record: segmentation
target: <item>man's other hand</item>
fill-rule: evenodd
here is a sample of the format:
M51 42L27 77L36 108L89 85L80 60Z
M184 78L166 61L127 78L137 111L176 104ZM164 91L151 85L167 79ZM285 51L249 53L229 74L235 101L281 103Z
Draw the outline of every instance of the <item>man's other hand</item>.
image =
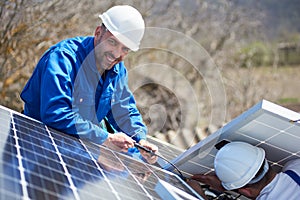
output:
M221 182L216 175L208 175L196 174L192 176L191 179L196 180L202 183L206 184L210 186L214 189L220 191L220 192L225 191L224 187L222 186Z
M152 155L149 153L141 149L139 149L140 152L144 159L146 159L148 163L152 164L156 162L157 162L158 157L156 155ZM139 144L142 146L150 150L152 150L153 153L156 154L158 153L158 147L155 145L146 141L147 140L141 140L140 139Z

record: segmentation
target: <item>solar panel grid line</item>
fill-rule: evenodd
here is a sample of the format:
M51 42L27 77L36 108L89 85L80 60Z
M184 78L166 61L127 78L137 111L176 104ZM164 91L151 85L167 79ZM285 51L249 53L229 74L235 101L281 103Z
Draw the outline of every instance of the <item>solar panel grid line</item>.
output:
M268 101L263 100L234 119L206 138L177 157L173 161L177 167L183 171L191 174L200 173L211 173L207 170L213 167L214 156L217 151L213 146L224 139L231 141L243 141L263 148L266 152L267 159L272 166L276 167L275 171L279 172L285 163L295 158L300 158L300 123L291 121L294 120L300 119L300 114ZM202 164L208 167L208 168L204 168L200 165Z
M289 130L289 129L294 126L291 126L284 129L278 129L271 126L267 124L262 123L254 120L254 122L252 122L249 126L250 128L245 127L247 126L241 128L241 129L236 131L236 133L239 133L241 135L248 136L248 132L251 132L251 127L252 129L254 127L250 125L253 124L255 121L257 125L258 124L263 125L260 127L258 127L262 130L263 127L265 127L269 129L271 129L274 131L269 135L271 136L267 136L268 133L266 131L265 134L260 134L261 138L258 138L256 137L260 135L255 135L254 134L255 138L252 136L252 138L253 138L262 143L265 142L269 141L271 139L276 137L281 134L290 134L286 131ZM295 138L295 135L291 135L294 136ZM253 133L251 134L253 135Z
M143 188L144 186L148 191L149 189L150 195L151 195L157 198L159 198L154 188L160 179L167 179L174 184L176 184L175 181L178 181L177 184L177 188L179 185L179 182L181 179L175 174L171 172L167 171L163 171L163 169L159 168L156 166L146 165L149 173L150 174L154 176L149 176L143 184ZM140 168L136 166L131 169L128 170L132 172L133 173L138 173L139 171L139 170L135 170ZM184 183L180 182L180 184L183 184L184 186ZM181 189L183 189L182 187ZM161 175L162 174L164 175Z
M122 164L122 168L126 169L126 166L119 157L123 155L119 155L119 153L112 151L103 146L96 146L95 144L96 148L101 148L102 154L105 153L104 150L112 154L113 155L106 155L101 157L110 158L115 158L119 161L117 162ZM140 188L148 197L148 198L152 198L148 195L148 192L145 189L139 182L140 181L134 180L134 183L130 180L127 177L126 182L132 184L138 184ZM112 181L111 184L116 184L119 186L121 185L118 182L114 181ZM135 195L133 194L138 192L133 190L132 190L132 195ZM129 190L132 188L128 188L127 186L127 190ZM109 172L105 172L109 174L111 173ZM128 172L129 170L127 169L126 171ZM99 167L98 161L97 164ZM132 178L134 179L134 175ZM113 164L117 165L116 163ZM137 188L134 189L137 190ZM122 198L124 198L123 195ZM120 176L119 178L121 178ZM142 194L141 192L140 194ZM133 160L132 161L133 163Z
M283 133L287 133L286 131L290 129L290 128L296 126L292 124L291 125L283 129L280 129L273 126L269 125L257 120L253 120L253 122L261 125L267 127L267 128L276 130L279 133L274 133L269 137L264 140L266 141L274 137L278 136L278 135ZM239 132L244 133L241 131L237 131L237 133ZM261 142L263 142L262 140Z
M5 184L5 186L11 183L16 183L12 185L16 186L14 187L10 190L6 190L6 193L0 192L1 197L0 199L5 199L10 198L17 199L21 199L21 197L18 197L16 193L16 192L21 193L20 191L22 190L20 179L20 172L18 171L14 171L14 175L18 177L18 179L16 180L12 178L12 177L5 173L2 173L0 177L1 177L0 185L2 189ZM8 167L6 168L11 169L14 167L8 163L2 161L4 160L2 158L1 160L1 165L0 169L3 170L3 168ZM5 152L1 155L4 159L7 155L7 153ZM1 142L1 146L4 146L5 143L2 139ZM14 146L16 145L12 144L10 148L14 148ZM11 129L10 129L11 131L13 130ZM3 122L2 120L1 123ZM16 155L16 150L15 153Z
M159 180L163 179L167 179L171 182L173 183L171 184L176 184L175 181L176 180L180 180L178 176L170 172L164 173L162 176L161 173L160 169L156 169L158 170L154 172L156 173L153 173L154 176L152 178L152 176L147 179L148 181L146 182L150 185L149 190L154 193L156 193L155 188L155 187L159 181ZM147 186L148 185L144 186L147 187ZM171 179L176 179L174 180Z
M163 142L165 141L158 140L158 139L153 137L149 137L148 140L152 143L158 146L159 152L161 152L166 159L170 161L182 153L184 150L177 147L169 143Z
M176 164L175 167L171 165L172 160L184 152L184 150L179 148L172 144L162 141L157 138L153 137L148 137L149 142L153 143L154 144L158 147L159 150L158 155L160 156L158 159L156 164L155 165L172 172L178 174L182 173L182 174L186 175L183 171L179 172L176 168L175 170Z
M285 162L286 160L290 160L290 158L294 155L295 155L294 153L289 151L285 149L283 149L279 147L275 146L271 144L268 144L268 145L273 147L274 149L278 149L283 152L287 152L285 153L290 154L282 159L275 161L277 162L268 161L280 166L281 167L283 167L283 165L279 163Z
M48 179L49 181L53 181L54 183L61 184L62 181L61 180L60 181L58 176L56 176L58 180L54 179L55 180L51 179L55 176L51 174L53 173L51 168L45 165L39 165L39 170L36 172L31 172L30 171L31 175L42 178L47 180ZM44 176L40 174L44 174L45 172L49 173L49 176ZM28 164L34 164L36 163L28 162L27 160ZM59 172L59 171L55 171L58 172L62 175L64 174ZM30 170L25 170L28 171ZM43 171L44 173L41 172ZM39 172L41 173L38 173Z
M171 172L163 170L157 166L150 165L137 159L136 155L128 155L108 149L101 145L97 145L69 135L64 134L49 127L42 123L7 108L0 106L0 134L7 139L0 141L1 152L0 181L0 197L4 199L38 199L52 200L53 199L61 199L65 200L74 199L132 199L161 199L155 188L159 180L164 180L169 182L185 192L191 193L191 190L185 184L181 182L179 177ZM159 146L163 146L162 151L171 156L176 156L176 149L169 150L166 144L158 142ZM97 160L102 156L111 163L108 167L113 166L112 171ZM25 183L21 181L20 161L22 162L23 172ZM5 180L9 181L9 186L2 186ZM23 189L27 190L27 198L23 194ZM17 149L22 156L18 156Z
M124 167L133 178L136 182L138 186L142 187L141 188L145 193L148 198L149 196L149 199L153 199L152 197L142 184L138 181L136 177L133 175L131 170L129 170L129 168L124 164L125 163L121 161L119 157L116 156L117 159L122 163ZM117 153L113 152L111 152L115 155ZM147 167L149 169L146 164L145 167Z
M19 119L15 116L15 117L19 122L18 126L19 128L17 129L22 129L22 133L19 133L20 137L26 137L26 139L22 140L22 145L24 148L23 147L22 151L26 151L27 154L34 152L34 156L35 158L40 156L41 157L47 158L47 164L50 166L58 160L59 160L54 148L53 149L52 143L51 143L45 140L47 139L48 141L48 136L46 139L45 137L42 133L42 129L40 127L36 126L35 125L27 127L23 125L26 124L26 122ZM41 145L38 145L42 143L45 144L50 144L46 146L48 147L47 148ZM38 137L37 137L33 134L37 134L40 136ZM20 124L21 120L24 124ZM40 124L38 124L42 126L44 125ZM30 140L30 142L28 141L26 140ZM51 145L51 149L50 147L49 145Z
M138 190L134 187L129 187L121 183L113 182L114 187L118 187L119 193L121 193L120 196L122 200L127 198L129 199L156 199L155 197L150 195L150 196L144 192L146 190ZM130 195L130 198L129 197Z
M50 167L52 165L50 164L57 161L56 158L58 159L57 154L55 154L50 150L43 147L40 147L40 150L42 151L36 151L35 153L35 157L39 156L44 157L46 157L43 155L47 155L47 160L48 158L47 162L48 161ZM26 145L27 147L31 146L30 152L28 149L27 149L22 148L24 149L21 150L25 152L25 153L29 153L35 150L35 149L39 146L34 143L29 143L26 141L21 141L23 147L24 146ZM55 155L56 156L48 157L51 155ZM24 159L26 159L25 157Z
M43 199L47 199L51 200L51 197L49 196L56 197L62 199L63 199L64 196L59 194L56 192L54 192L59 190L54 186L54 188L51 188L51 190L49 190L49 187L45 187L44 185L38 186L37 186L35 182L35 184L29 183L28 185L28 189L29 188L41 194L46 194L48 195L43 197L45 198ZM29 198L32 199L39 199L37 198L31 197L33 198ZM37 194L36 197L38 196ZM43 195L39 195L41 196Z
M285 149L281 148L278 146L273 145L269 143L269 140L279 135L284 132L285 134L286 132L280 130L279 129L277 134L273 134L271 137L263 138L260 140L254 137L250 137L250 136L244 134L243 132L237 131L237 133L241 133L241 135L245 135L244 136L252 139L258 141L256 142L259 143L254 146L259 146L265 144L267 144L274 147L275 148L280 149L284 151L286 151Z
M122 162L119 158L120 155L114 154L116 153L108 149L103 146L99 146L96 148L101 148L101 150L100 151L105 154L105 151L107 151L106 153L110 152L112 155L108 156L106 155L103 157L107 158L113 158L117 159L119 163L122 163L122 168L124 168L124 164ZM121 183L126 181L126 183L131 185L134 183L127 178L126 179L120 176L120 177L117 178L122 180L115 180L117 179L112 180L111 185L112 183L114 187L118 187L118 190L120 190L120 187L124 187L124 185ZM134 195L135 193L139 193L136 187L135 190L132 190L132 188L126 186L126 188L128 192L132 191L131 195ZM117 165L117 163L116 162L111 160L111 159L106 160L109 162L114 162L113 164ZM109 175L110 173L113 177L113 173L111 173L107 171L106 173ZM144 192L145 194L145 192L144 188L140 186L141 190L142 188ZM125 196L122 196L122 200L124 197ZM137 182L135 181L135 183L139 183ZM119 195L123 195L125 194L121 194ZM103 164L102 166L104 167ZM104 156L100 156L102 157ZM111 165L110 167L112 167ZM118 168L117 166L116 168Z
M32 173L31 173L32 175L34 174ZM53 180L52 182L54 182Z
M294 139L300 140L300 136L298 136L292 133L293 131L292 127L289 128L291 129L286 130L285 133L286 134L290 136L296 138Z
M42 165L38 165L38 168L34 171L33 171L29 169L26 171L28 175L28 182L30 183L27 188L30 188L32 195L36 195L38 193L44 197L42 198L48 199L52 199L49 197L53 196L62 198L59 192L61 187L65 187L64 188L69 191L72 189L65 188L69 186L63 183L67 182L67 177L63 174L65 173L59 173L55 172L50 168L43 167ZM27 162L28 166L32 165L31 163ZM62 177L66 177L63 181ZM35 196L36 199L39 196Z
M95 171L91 172L90 173L89 169L96 169L98 165L92 162L88 162L86 161L90 161L93 157L90 156L85 159L84 163L81 163L81 161L71 157L69 157L65 155L63 158L68 160L68 163L72 163L73 165L68 164L68 168L73 171L72 174L76 174L77 177L74 177L73 175L73 179L75 182L79 182L78 181L83 183L86 185L91 185L94 183L90 183L84 180L87 179L91 181L100 179L99 178L98 174L99 175L103 176L104 173L102 173L98 170L96 174ZM106 190L111 192L111 190L112 189L104 187L106 188L100 188L104 191ZM78 146L73 146L72 149L76 151L78 148ZM83 180L79 180L78 178L80 178L79 175L81 176ZM80 164L80 166L75 166L76 164ZM113 195L116 197L118 197L118 195ZM89 194L90 196L93 194ZM83 192L81 191L80 191L81 193ZM84 155L79 155L82 156Z
M122 184L122 182L126 182L126 183L131 185L132 187L127 187L129 191L130 190L137 191L139 190L144 191L144 188L146 188L142 185L135 179L130 175L130 176L125 178L123 177L114 177L114 181L113 179L112 184ZM113 176L113 173L109 174L107 175L109 176ZM138 188L132 186L135 186L133 185L137 185L139 186Z
M37 160L41 160L38 158L47 158L47 162L45 163L39 163L39 166L42 167L47 168L45 169L51 170L56 173L61 174L63 175L64 173L62 165L57 165L61 163L59 162L57 162L59 161L48 157L45 157L41 154L35 154L36 161ZM29 164L33 164L31 165L37 164L29 159L25 158L24 161L25 161ZM29 151L25 150L23 150L23 152L27 153L31 153ZM52 167L55 165L56 165L57 169Z
M118 160L118 156L116 155L113 156L116 157ZM143 188L144 191L148 192L146 190L145 191L143 187L142 185L141 188ZM114 155L116 153L112 151L111 151ZM102 148L103 150L103 147ZM124 164L123 163L123 165L124 165Z
M29 196L27 188L27 183L25 177L25 172L24 174L25 169L24 169L22 160L22 156L20 151L19 138L17 135L17 133L14 120L12 115L11 113L12 125L12 129L14 133L15 145L17 151L17 155L16 156L18 160L19 167L18 167L20 174L20 182L22 187L23 197L25 199L29 199Z
M58 148L49 130L47 126L45 126L45 128L48 133L48 135L50 139L51 140L57 154L61 163L61 164L63 167L65 174L67 177L68 181L70 185L70 187L73 192L74 196L76 200L80 200L77 190L77 188L75 186L70 173L69 172L65 162L64 161L62 157L62 155L58 149Z
M244 134L245 138L249 138L252 139L252 140L257 142L257 144L253 146L264 147L262 146L267 145L274 148L274 149L278 149L283 152L287 152L287 154L291 154L291 152L287 151L286 150L281 148L277 146L271 145L273 144L268 144L267 142L261 141L249 136L245 135ZM284 166L281 164L280 163L291 157L289 156L287 156L280 160L277 160L276 162L268 160L268 162L272 165L270 166L276 165L280 167L281 168ZM266 154L268 155L270 153L266 150ZM263 148L265 149L267 148Z
M88 157L85 157L87 156L81 154L80 152L75 152L78 151L78 147L74 147L74 152L68 150L68 149L60 147L60 151L64 151L63 158L63 159L68 167L69 169L73 168L77 170L82 173L85 173L90 176L93 176L93 173L89 173L91 172L85 170L85 168L95 168L95 164L90 160L87 160L92 158ZM83 157L85 158L83 159L88 159L83 163L84 162L79 162L82 161L77 158L79 157L73 157L72 158L71 153L77 154ZM71 163L75 165L68 165L68 163ZM67 152L71 154L70 155L66 155ZM98 170L97 174L101 174Z
M99 168L99 166L97 162L91 154L89 150L88 149L84 152L87 153L88 153L88 157L79 152L75 152L78 154L80 154L80 156L85 157L88 159L89 159L90 162L86 162L87 160L83 163L78 162L81 161L76 159L78 158L74 158L69 156L64 155L66 160L67 158L69 161L70 162L76 162L83 165L81 165L79 166L83 168L76 169L79 171L84 172L90 176L93 176L93 173L89 173L89 171L85 170L84 166L85 167L88 167L97 168L99 171L99 174L104 175L103 171L100 167L100 171ZM78 151L78 146L73 146L69 145L69 148L61 148L66 152L73 152L70 149ZM84 144L85 143L82 143L80 139L78 140L81 145L81 146L86 148ZM67 166L71 168L75 166ZM78 167L77 165L76 167Z
M286 152L291 155L275 162L271 162L282 167L282 165L280 165L280 163L290 159L293 155L297 155L297 152L299 152L299 150L295 152L287 150L288 149L283 148L279 145L273 145L270 143L273 138L277 138L275 137L282 135L280 134L284 134L288 137L295 137L299 139L297 136L288 132L290 130L297 125L293 124L291 124L285 128L283 129L279 129L263 123L259 121L255 120L253 121L257 123L265 126L276 131L278 133L274 133L269 137L261 138L259 139L251 137L251 139L256 140L258 144L255 146L267 145L271 146L275 149L278 149L283 152ZM246 133L245 135L245 131L241 130L236 132L239 133L244 136L249 137ZM283 146L287 144L283 144L282 146ZM290 142L292 141L294 140L290 140Z
M77 163L76 162L78 162L78 160L74 158L64 155L64 157L62 158L64 161L66 166L68 167L69 171L72 170L77 170L78 173L83 174L90 176L93 176L94 174L89 172L85 170L85 166L86 168L90 167L94 167L95 166L91 166L90 163ZM71 163L75 162L75 166L70 166L66 164L69 162L73 162ZM83 168L78 168L81 167Z
M89 150L86 146L82 141L82 140L79 139L79 140L81 144L88 153L90 156L95 165L100 172L103 176L105 181L108 183L109 187L114 195L116 196L116 198L121 200L121 199L117 192L111 184L109 180L103 171L100 167L98 163L94 158Z
M134 184L135 183L139 185L139 188L141 188L147 196L147 197L151 199L155 199L159 197L157 195L156 193L152 193L154 192L153 188L155 185L156 184L155 181L150 181L150 179L148 178L143 182L144 181L137 178L140 176L146 176L147 178L147 175L151 176L153 175L154 177L156 173L151 169L150 170L149 166L143 163L137 161L132 158L127 158L122 162L124 167L129 174L134 180ZM122 156L118 155L120 156L117 156L117 159ZM113 152L113 153L118 154L120 153Z
M167 182L163 181L164 180L159 180L159 181L155 189L157 191L159 191L159 193L162 198L162 199L175 200L191 200L204 199L201 197L195 198L194 196L187 194L183 192L177 188L173 186Z
M23 163L27 165L26 170L27 168L26 173L28 176L27 178L30 183L28 186L31 192L31 196L38 192L40 196L41 194L45 199L49 196L59 196L58 191L59 191L58 186L59 185L66 187L64 186L66 185L61 183L65 181L60 178L65 177L61 172L63 172L63 167L59 168L58 172L54 167L60 166L60 162L58 162L55 160L51 160L50 164L55 163L56 163L56 165L52 165L53 169L52 170L51 165L45 167L45 164L42 162L37 165L36 169L32 168L32 166L35 166L37 161L43 161L47 160L47 164L49 164L48 160L49 156L52 152L50 151L45 152L45 148L37 150L28 151L23 149L28 148L28 145L24 146L25 141L22 144L23 150L23 154L29 156L33 156L32 157L35 162L32 162L29 158L28 156L27 160L25 158ZM49 179L48 176L52 178L53 179ZM37 181L37 180L42 180L38 182ZM53 194L53 191L57 191L55 192ZM48 157L44 156L43 155L48 155L46 156ZM26 139L26 137L23 138ZM54 171L54 176L53 174ZM48 184L51 183L53 184ZM43 195L46 194L48 195Z
M18 197L17 193L16 195L16 192L8 190L6 190L4 194L4 192L0 192L0 198L1 200L4 199L2 200L9 199L21 199L21 197ZM12 181L14 180L9 177L5 175L0 175L1 181L2 181L1 185L2 184L6 181Z
M137 188L133 187L129 187L127 183L126 186L124 183L120 182L113 181L112 183L113 187L118 188L120 195L121 200L127 196L139 198L143 197L143 199L152 199L152 197L148 197L150 196L145 193L145 190L138 190ZM126 193L120 193L120 191L126 191ZM142 189L141 187L140 189Z

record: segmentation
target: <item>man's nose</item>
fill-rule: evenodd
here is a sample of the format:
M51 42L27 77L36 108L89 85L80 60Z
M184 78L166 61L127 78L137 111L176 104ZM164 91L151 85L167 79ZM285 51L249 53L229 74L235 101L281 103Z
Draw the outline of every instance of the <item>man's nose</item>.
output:
M122 49L120 48L116 48L113 50L113 54L116 59L121 57L122 55Z

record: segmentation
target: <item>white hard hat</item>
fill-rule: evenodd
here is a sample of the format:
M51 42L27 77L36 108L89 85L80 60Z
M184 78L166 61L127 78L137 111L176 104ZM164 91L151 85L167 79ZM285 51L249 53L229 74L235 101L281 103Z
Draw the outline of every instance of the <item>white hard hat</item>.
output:
M265 151L261 148L253 146L247 143L241 142L231 142L222 147L217 153L215 158L214 165L215 170L216 174L222 183L223 187L228 190L233 190L244 186L250 183L254 183L253 179L259 170L263 163L265 159ZM268 169L268 163L266 162L264 166L263 174L259 178L261 179ZM258 179L255 178L257 183Z
M140 43L143 36L144 35L145 25L144 21L140 12L131 6L125 5L118 5L120 6L115 6L109 9L104 13L99 15L103 23L110 32L122 43L133 51L138 51Z

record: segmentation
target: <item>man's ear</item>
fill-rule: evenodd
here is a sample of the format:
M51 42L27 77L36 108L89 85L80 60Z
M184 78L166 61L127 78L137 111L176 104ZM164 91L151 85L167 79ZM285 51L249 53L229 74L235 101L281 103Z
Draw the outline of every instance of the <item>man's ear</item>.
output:
M101 26L97 26L97 29L96 27L94 35L96 36L100 36L101 34L102 29Z

